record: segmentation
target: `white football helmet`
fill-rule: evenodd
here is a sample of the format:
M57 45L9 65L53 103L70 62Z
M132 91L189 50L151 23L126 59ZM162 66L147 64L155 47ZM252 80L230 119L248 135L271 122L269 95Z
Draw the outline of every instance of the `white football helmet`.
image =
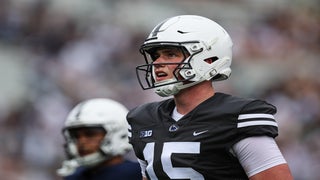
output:
M131 148L131 146L128 142L128 125L126 120L126 116L128 111L126 107L119 103L115 101L110 99L105 99L99 98L97 99L93 99L80 103L73 108L67 117L63 131L63 135L66 141L65 148L67 155L69 159L63 162L63 167L57 171L59 175L64 176L70 175L74 172L77 167L82 166L93 166L106 160L117 155L123 155L128 152ZM80 157L76 145L75 139L71 136L70 131L74 128L78 128L81 127L101 127L107 132L100 146L100 150L92 154Z
M161 96L168 96L177 94L180 90L194 85L207 80L217 81L226 79L231 75L232 49L233 43L228 33L217 23L207 18L194 15L181 15L164 20L154 28L141 47L140 50L144 57L146 62L147 63L136 67L136 72L140 85L144 90L154 88L156 89L156 93ZM179 47L185 54L185 59L179 64L175 71L175 78L161 82L155 82L154 78L152 52L154 48L165 47L164 46ZM211 59L214 62L210 63L206 62L207 59ZM180 75L183 79L182 81L177 78Z

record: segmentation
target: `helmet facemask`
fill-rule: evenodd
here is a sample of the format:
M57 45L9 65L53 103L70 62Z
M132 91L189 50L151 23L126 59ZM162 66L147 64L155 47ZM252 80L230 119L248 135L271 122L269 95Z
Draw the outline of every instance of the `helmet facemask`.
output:
M153 44L149 44L141 47L140 52L144 57L146 64L141 65L136 67L136 72L138 80L141 86L144 90L156 88L156 93L162 96L169 96L165 94L158 93L160 89L162 91L166 89L171 96L175 94L181 89L176 89L178 84L180 85L185 85L191 82L195 75L192 71L192 67L190 61L194 55L202 51L202 49L190 55L190 54L186 49L184 43L167 43L163 42L161 43ZM180 50L183 54L183 58L180 62L154 63L155 59L152 54L158 49L165 49L167 48L176 48ZM173 72L173 78L165 80L158 82L155 81L155 77L154 66L158 65L177 65ZM197 43L195 42L184 42L186 44Z
M206 80L218 80L221 78L221 74L216 73L215 66L215 61L219 62L219 58L215 56L214 57L204 58L201 57L201 53L204 51L205 47L204 43L193 41L188 42L180 43L159 43L153 44L143 45L140 50L141 54L144 56L146 64L137 66L136 71L139 82L141 86L144 90L149 89L155 88L157 94L164 97L177 94L181 90L192 86ZM181 62L177 63L154 63L154 59L152 53L155 49L160 48L165 48L168 47L175 47L181 49L184 55L184 57ZM158 82L155 82L154 66L159 64L164 65L169 65L176 64L177 66L173 72L174 77L173 78ZM211 59L210 63L205 60ZM201 70L204 72L199 72L199 69ZM142 79L146 80L143 83Z
M64 133L63 133L66 140L65 151L68 158L69 159L75 159L80 166L85 166L89 167L94 166L102 162L111 158L112 156L109 154L105 153L102 149L104 143L109 140L106 130L101 126L85 126L83 127L79 127L67 129L63 129ZM105 133L104 137L101 141L99 145L99 149L96 150L96 151L86 155L81 156L78 150L77 145L77 139L74 135L74 131L78 131L76 130L80 128L94 128Z

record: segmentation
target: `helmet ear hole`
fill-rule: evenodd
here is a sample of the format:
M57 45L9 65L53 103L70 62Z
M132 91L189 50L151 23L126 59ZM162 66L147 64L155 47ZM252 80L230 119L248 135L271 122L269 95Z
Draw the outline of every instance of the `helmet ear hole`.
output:
M208 62L206 63L210 64L214 62L219 59L218 57L214 56L215 57L208 58L203 61Z

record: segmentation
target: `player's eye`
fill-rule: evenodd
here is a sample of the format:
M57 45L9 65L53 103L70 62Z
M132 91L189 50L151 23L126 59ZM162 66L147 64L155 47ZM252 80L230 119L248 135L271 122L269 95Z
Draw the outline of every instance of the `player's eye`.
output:
M173 52L169 52L169 54L168 52L166 56L169 58L176 58L177 56L177 54Z
M153 53L149 56L151 56L152 61L155 61L161 56L157 53Z
M97 130L87 130L89 131L85 131L83 135L86 137L90 138L95 137L102 133L104 133L104 132Z
M72 139L78 139L79 138L79 134L76 132L71 132L70 135Z

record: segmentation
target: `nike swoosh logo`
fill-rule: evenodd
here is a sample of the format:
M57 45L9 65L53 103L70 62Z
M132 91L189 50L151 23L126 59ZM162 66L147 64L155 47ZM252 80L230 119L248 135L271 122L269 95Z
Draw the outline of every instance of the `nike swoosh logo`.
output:
M186 32L179 30L177 32L182 34L186 34L191 32Z
M195 131L193 132L193 136L197 136L207 132L209 130L203 130L205 131L201 131L199 132Z

